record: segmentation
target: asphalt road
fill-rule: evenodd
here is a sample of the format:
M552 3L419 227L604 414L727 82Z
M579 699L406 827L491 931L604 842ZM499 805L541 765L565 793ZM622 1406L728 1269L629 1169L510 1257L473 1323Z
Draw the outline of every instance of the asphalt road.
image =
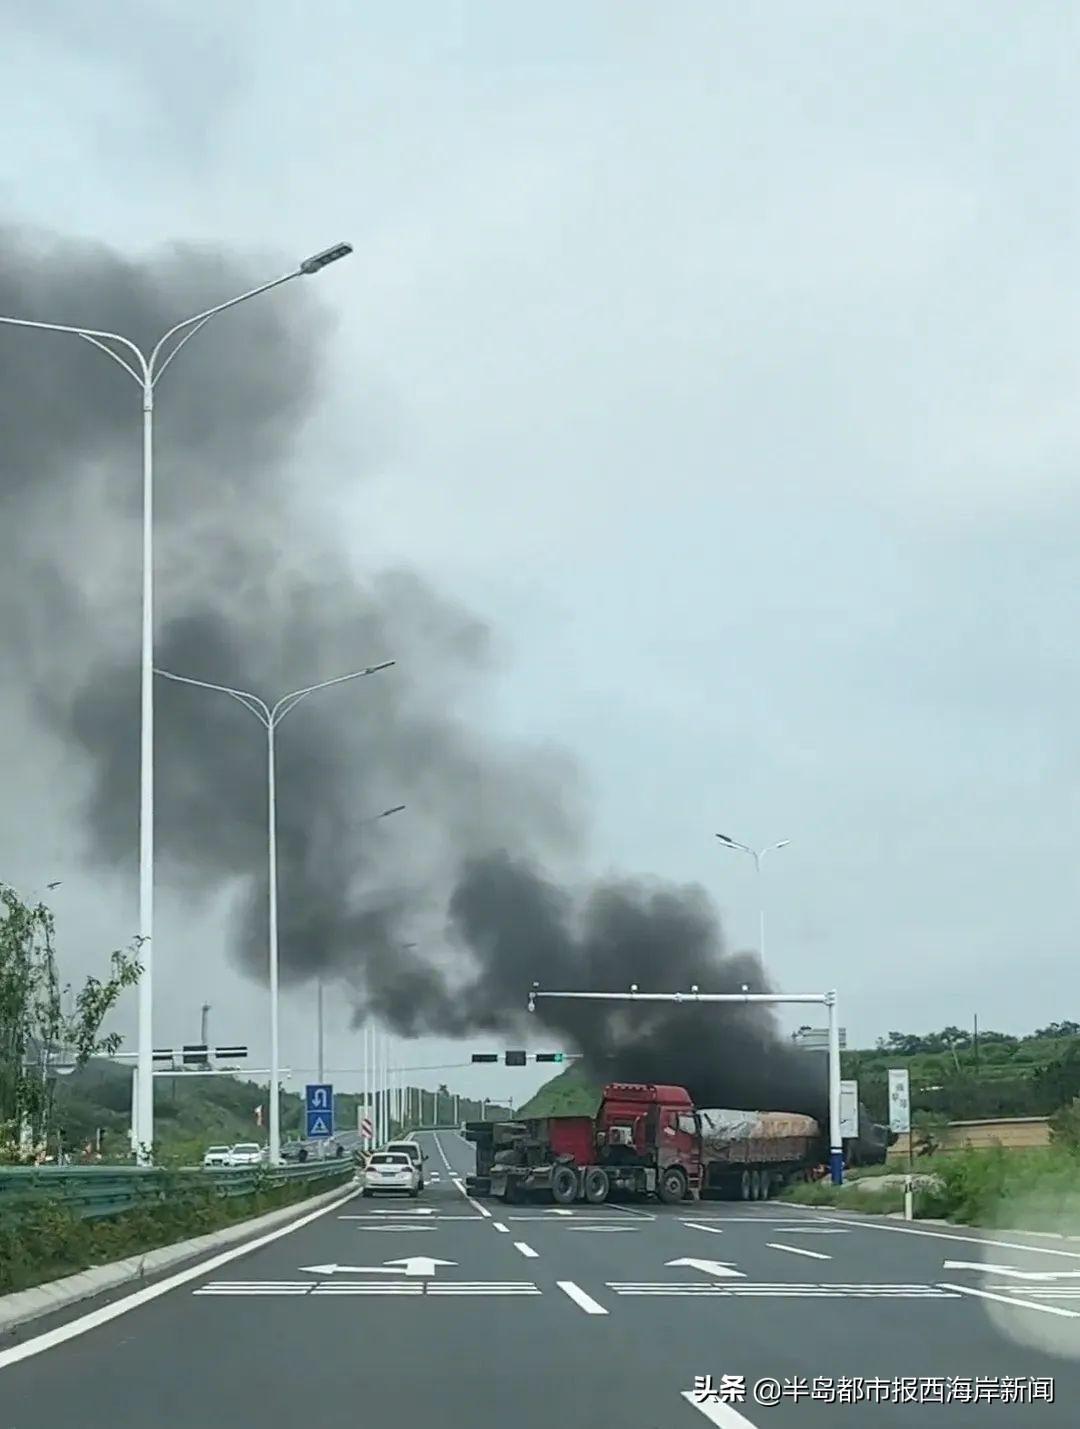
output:
M373 1417L401 1426L512 1424L518 1429L576 1429L594 1421L630 1429L702 1429L706 1426L952 1426L992 1417L1001 1424L1073 1426L1080 1413L1080 1242L953 1231L874 1218L853 1220L771 1203L556 1208L470 1202L460 1179L472 1165L472 1147L450 1132L423 1135L429 1184L420 1200L348 1199L298 1226L149 1284L35 1323L0 1344L0 1429L39 1429L44 1422L90 1429L204 1429L207 1424L353 1429ZM744 1377L746 1400L694 1402L695 1378L710 1375L718 1391L724 1375ZM755 1390L770 1396L774 1380L789 1390L776 1405L754 1402Z

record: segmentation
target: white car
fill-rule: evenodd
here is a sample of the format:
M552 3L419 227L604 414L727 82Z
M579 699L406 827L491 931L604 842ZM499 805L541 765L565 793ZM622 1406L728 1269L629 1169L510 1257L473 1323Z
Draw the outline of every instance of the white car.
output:
M263 1159L263 1148L256 1143L241 1143L233 1146L229 1153L227 1164L232 1167L250 1166L262 1164Z
M204 1168L229 1166L230 1162L231 1148L227 1146L212 1146L207 1149L202 1162Z
M408 1155L416 1166L419 1174L418 1190L424 1190L424 1174L423 1167L428 1158L423 1153L418 1143L413 1140L401 1140L388 1143L384 1149L387 1153Z
M412 1157L404 1152L379 1151L372 1155L363 1174L362 1196L372 1197L376 1191L403 1192L414 1198L420 1193L420 1171Z

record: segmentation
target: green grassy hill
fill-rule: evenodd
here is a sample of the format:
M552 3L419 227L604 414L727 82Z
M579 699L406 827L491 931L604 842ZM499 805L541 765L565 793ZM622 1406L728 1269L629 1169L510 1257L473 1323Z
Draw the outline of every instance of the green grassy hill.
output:
M992 1032L983 1033L976 1048L970 1035L953 1028L923 1037L893 1034L876 1048L842 1053L842 1075L859 1081L860 1097L876 1120L887 1120L887 1073L890 1068L908 1067L911 1084L913 1111L929 1118L965 1120L1003 1116L1046 1116L1080 1094L1080 1036L1071 1030L1076 1024L1063 1023L1027 1037L1012 1037ZM544 1085L516 1114L525 1116L593 1114L602 1091L581 1063L574 1063Z

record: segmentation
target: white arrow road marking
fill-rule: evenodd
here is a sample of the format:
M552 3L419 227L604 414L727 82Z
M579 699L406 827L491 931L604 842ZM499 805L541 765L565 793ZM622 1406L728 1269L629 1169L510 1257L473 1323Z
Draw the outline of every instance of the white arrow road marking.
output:
M968 1269L1031 1282L1049 1282L1061 1280L1073 1280L1080 1279L1080 1270L1044 1271L1028 1271L1001 1265L986 1263L959 1262L947 1260L943 1262L943 1269Z
M970 1296L987 1299L1020 1308L1025 1308L1068 1318L1080 1318L1080 1312L1017 1298L1011 1295L999 1294L989 1291L941 1282L942 1289Z
M681 1396L719 1429L754 1429L753 1423L731 1405L715 1401L699 1401L694 1391L682 1391Z
M814 1258L822 1260L832 1260L831 1256L827 1254L813 1251L800 1247L795 1247L780 1243L767 1243L767 1248L770 1248L810 1258Z
M458 1263L426 1257L408 1257L387 1262L381 1267L341 1265L334 1263L322 1265L299 1267L301 1270L320 1275L340 1273L377 1273L392 1274L399 1273L396 1267L402 1267L406 1276L433 1276L437 1267L454 1266Z
M575 1283L571 1281L556 1281L557 1286L586 1313L592 1315L606 1315L610 1312L590 1296Z
M745 1278L744 1274L733 1268L733 1264L693 1258L680 1258L665 1263L667 1267L686 1267L696 1269L719 1278Z

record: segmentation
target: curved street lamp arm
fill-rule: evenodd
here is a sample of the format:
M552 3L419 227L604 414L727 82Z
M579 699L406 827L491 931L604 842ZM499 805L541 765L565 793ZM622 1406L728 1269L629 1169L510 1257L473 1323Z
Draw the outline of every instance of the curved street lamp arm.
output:
M270 720L276 724L303 698L317 691L372 674L395 665L396 661L390 660L295 691L281 698L270 712Z
M159 339L151 353L148 364L148 368L152 378L155 382L176 353L189 334L176 346L166 359L161 368L155 373L156 363L162 349L171 337L186 328L196 330L212 317L249 299L302 275L302 269L296 268L288 273L243 293L233 298L183 320L172 327Z
M727 846L746 852L756 857L756 853L754 849L725 835L717 834L716 837Z
M183 676L155 667L154 673L172 681L227 694L234 698L252 712L263 723L269 726L270 712L262 698L247 692Z
M192 337L209 321L209 317L203 317L184 334L169 353L151 380L151 386L155 387L168 366L187 341Z
M100 339L85 332L77 334L90 344L102 351L117 363L141 386L145 386L144 378L121 356Z
M99 347L126 369L141 387L149 379L149 365L141 350L130 339L114 333L65 325L13 318L0 316L0 324L39 330L69 333L81 337ZM142 377L117 354L107 347L104 340L120 343L134 354L143 373Z

